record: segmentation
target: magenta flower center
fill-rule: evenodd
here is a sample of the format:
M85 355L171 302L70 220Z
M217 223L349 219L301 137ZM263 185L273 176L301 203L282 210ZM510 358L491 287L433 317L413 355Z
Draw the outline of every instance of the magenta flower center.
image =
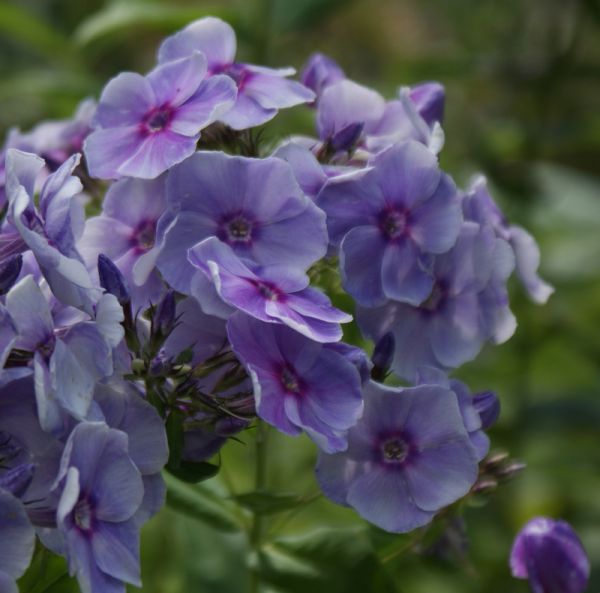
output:
M282 369L280 377L281 382L284 387L287 391L291 393L298 394L301 392L301 388L299 379L296 374L291 368L286 366Z
M136 246L144 250L148 250L154 247L156 230L156 221L146 220L140 223L134 231L133 240Z
M393 239L400 237L407 231L407 214L404 212L396 210L384 212L381 222L381 228L383 232L388 238Z
M227 226L227 232L229 241L234 242L244 242L246 243L251 241L252 224L249 221L242 217L237 217L230 221Z
M92 507L88 499L85 498L78 501L73 511L73 520L75 524L81 531L88 532L92 530L93 518L93 512Z
M165 129L168 125L171 119L173 111L171 107L167 105L153 110L148 113L144 122L146 130L151 133L156 133Z
M395 437L385 441L381 447L383 458L386 463L401 463L405 461L408 455L409 449L408 443L400 437Z
M274 301L278 301L281 295L279 290L274 286L268 283L264 282L256 282L255 285L257 289L261 296L267 300Z

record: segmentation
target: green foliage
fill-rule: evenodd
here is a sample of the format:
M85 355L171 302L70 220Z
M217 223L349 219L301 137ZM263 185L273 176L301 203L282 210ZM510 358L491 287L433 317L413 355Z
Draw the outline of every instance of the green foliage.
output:
M369 593L393 593L399 590L384 569L369 541L366 528L352 528L350 529L322 529L296 537L284 538L276 540L266 547L264 555L261 559L260 573L263 581L277 590L287 593L346 593L350 591L369 591Z
M228 532L236 532L240 530L240 522L233 508L218 496L205 487L189 485L165 473L165 480L167 484L167 505L174 510L184 514L188 517L199 520L216 529Z

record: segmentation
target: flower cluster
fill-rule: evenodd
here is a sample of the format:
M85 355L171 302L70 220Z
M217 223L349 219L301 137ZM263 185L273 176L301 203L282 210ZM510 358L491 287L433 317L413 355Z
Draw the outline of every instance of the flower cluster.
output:
M480 177L464 191L440 167L437 156L443 144L444 87L434 82L403 88L392 101L347 78L341 68L326 56L313 55L297 82L289 78L294 69L273 69L236 61L236 37L229 24L205 17L163 41L155 68L146 75L124 72L107 83L97 104L86 100L71 121L44 123L29 133L11 132L2 153L1 198L5 206L0 233L0 587L10 592L30 561L36 536L48 549L65 556L83 591L90 593L124 592L126 583L140 585L139 529L164 503L163 469L192 482L224 443L259 419L288 435L306 434L320 449L316 475L324 494L389 532L406 532L430 522L440 511L472 492L490 444L484 431L497 419L500 404L492 392L474 393L446 373L475 357L486 342L503 343L517 326L509 307L506 283L514 269L534 301L544 302L553 290L536 275L540 254L530 234L506 221ZM302 104L315 113L317 138L293 137L266 155L252 129L276 117L278 110ZM343 326L354 318L336 306L346 293L355 301L358 327L376 345L371 359L360 346L343 343ZM383 384L392 371L401 381Z

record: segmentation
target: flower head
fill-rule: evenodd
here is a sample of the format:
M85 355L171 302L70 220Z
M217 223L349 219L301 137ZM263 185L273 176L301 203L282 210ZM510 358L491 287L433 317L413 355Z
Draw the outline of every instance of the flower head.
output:
M340 246L340 262L345 289L361 304L367 306L377 306L391 300L419 305L430 295L433 285L432 256L448 251L456 241L462 220L459 195L452 180L440 170L435 157L426 148L415 142L406 142L394 146L372 160L372 168L359 178L327 184L319 195L318 205L326 211L331 243Z
M285 433L295 435L303 430L325 451L331 453L343 450L347 447L345 435L347 429L354 425L362 412L361 380L358 370L345 356L326 344L319 344L284 326L264 323L241 313L237 313L229 319L227 327L233 350L244 363L252 376L258 415Z
M219 74L226 75L237 86L237 98L231 109L219 115L218 119L237 131L262 124L272 119L281 109L312 101L315 96L311 90L298 82L285 78L295 73L294 68L275 69L235 62L236 44L235 32L231 26L218 18L207 17L194 22L165 40L159 49L158 56L160 64L187 57L196 50L207 58L208 70L211 78Z
M178 59L160 64L145 77L131 72L121 73L110 81L104 89L100 99L94 121L95 129L87 138L83 145L90 176L111 179L127 176L153 179L194 152L201 130L216 120L232 106L236 95L235 85L230 78L223 76L212 76L206 80L206 60L200 52L194 51Z
M186 250L204 239L213 236L218 238L245 261L261 265L284 265L293 270L303 271L326 253L327 235L324 213L303 195L288 164L277 158L257 159L228 156L222 153L198 152L170 172L167 182L168 211L158 225L165 229L157 260L158 268L172 287L189 295L195 271L186 258Z
M348 450L332 455L321 452L316 470L318 481L325 494L334 501L355 508L360 515L381 528L393 532L408 532L429 522L438 511L466 494L477 478L477 463L476 456L465 429L456 398L452 391L440 386L425 385L406 389L392 388L370 382L364 388L365 408L363 418L348 432Z
M339 323L351 321L351 316L333 307L327 296L315 289L308 287L308 279L303 273L299 273L282 266L249 267L238 258L230 247L213 236L190 249L188 255L190 262L203 272L213 283L220 298L228 305L264 322L284 324L311 339L320 342L335 342L341 339L342 332Z

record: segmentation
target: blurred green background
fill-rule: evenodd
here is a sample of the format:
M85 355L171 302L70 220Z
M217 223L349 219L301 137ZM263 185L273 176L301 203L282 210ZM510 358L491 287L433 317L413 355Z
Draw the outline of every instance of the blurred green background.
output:
M531 230L541 244L544 276L557 287L547 307L536 307L514 286L512 304L520 324L516 335L504 346L486 348L479 358L456 373L475 389L496 389L504 405L501 420L491 432L493 446L527 462L528 470L465 512L469 545L466 554L402 555L380 564L373 551L384 557L401 548L406 540L366 528L354 513L319 498L292 512L269 516L264 574L265 591L302 592L499 593L528 591L525 583L511 579L506 561L514 534L532 515L545 514L569 520L577 528L594 566L589 593L600 593L600 178L600 3L595 0L234 0L201 1L0 0L0 132L16 125L25 131L41 119L69 116L81 98L97 95L108 78L124 69L144 71L152 67L159 39L197 17L211 14L228 19L238 32L240 60L300 67L311 52L319 49L337 59L351 78L373 86L390 98L398 86L436 78L447 88L446 144L441 156L443 166L463 184L477 171L484 171L510 220ZM249 589L245 536L229 535L167 509L146 527L142 538L145 593L239 593ZM315 450L306 440L284 438L271 432L267 479L272 491L312 496L318 490L312 472ZM225 446L221 476L205 483L218 497L252 490L254 450L248 437ZM311 112L295 108L265 128L268 139L290 132L312 133ZM55 592L62 593L71 586L62 579Z

